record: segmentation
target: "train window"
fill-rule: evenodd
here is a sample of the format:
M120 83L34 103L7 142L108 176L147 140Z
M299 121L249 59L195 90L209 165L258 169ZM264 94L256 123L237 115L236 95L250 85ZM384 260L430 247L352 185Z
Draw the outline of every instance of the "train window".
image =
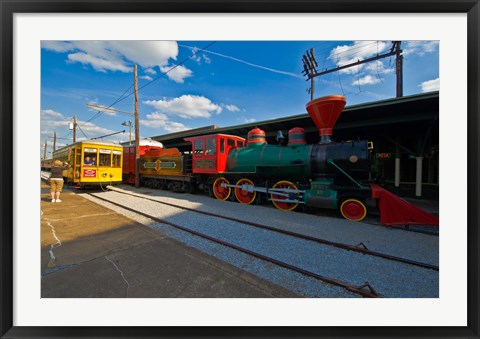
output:
M211 155L216 154L216 140L214 139L207 139L206 142L206 154L207 154Z
M80 149L77 149L75 161L75 163L77 166L81 164L81 153Z
M96 158L97 154L95 149L95 152L88 152L87 149L85 149L84 154L84 162L83 162L85 166L93 166L97 165L96 160Z
M242 141L237 141L237 147L244 147L244 142Z
M99 162L99 166L106 166L110 167L111 165L111 154L102 154L101 152Z
M235 147L235 140L232 139L228 139L227 141L227 145L230 146Z
M220 153L222 153L222 155L225 151L225 140L226 139L222 138L220 140Z
M195 140L194 143L194 153L199 154L203 154L204 148L204 140Z
M120 167L121 165L121 152L119 151L114 151L112 165L114 167Z

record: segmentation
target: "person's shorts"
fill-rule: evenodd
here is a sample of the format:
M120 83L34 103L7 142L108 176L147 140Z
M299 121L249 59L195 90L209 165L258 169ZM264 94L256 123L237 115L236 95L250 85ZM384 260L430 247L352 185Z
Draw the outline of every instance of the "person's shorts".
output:
M61 192L63 187L64 182L63 179L59 180L54 180L50 179L50 184L51 190L50 192L52 193L57 192Z

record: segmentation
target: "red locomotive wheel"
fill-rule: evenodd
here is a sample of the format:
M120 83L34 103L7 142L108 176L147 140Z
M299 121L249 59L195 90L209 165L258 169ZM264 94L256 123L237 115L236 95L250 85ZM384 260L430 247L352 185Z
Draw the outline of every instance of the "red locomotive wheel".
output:
M272 199L280 200L278 199L285 200L287 199L287 197L280 195L271 194L271 198L273 203L278 209L286 211L290 211L295 209L298 205L298 203L285 202L277 201L276 201ZM298 190L298 188L292 183L288 181L279 181L272 187L275 188L280 188Z
M360 200L354 199L347 199L342 203L340 207L340 211L344 218L350 221L359 221L363 220L366 216L367 212L367 210L365 206Z
M213 192L215 196L218 200L224 200L228 199L231 193L231 188L229 187L224 187L223 188L222 183L229 185L230 184L228 180L227 179L223 177L219 177L214 181L213 186Z
M234 191L235 196L240 203L245 204L250 204L255 200L256 196L256 191L250 192L237 187ZM236 186L246 185L250 185L254 187L254 185L252 181L248 179L244 178L237 181Z

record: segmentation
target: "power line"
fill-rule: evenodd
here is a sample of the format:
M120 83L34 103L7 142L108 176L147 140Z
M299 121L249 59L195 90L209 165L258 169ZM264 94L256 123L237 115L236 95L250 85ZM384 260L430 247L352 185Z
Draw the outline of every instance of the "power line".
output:
M192 54L165 72L164 72L156 78L147 83L139 88L138 87L138 91L142 89L151 84L183 64L189 60L197 54L205 50L216 42L215 40ZM129 97L134 94L134 91L127 95L124 95L133 87L133 83L121 96L106 108L107 109ZM90 122L99 117L105 112L105 110L98 112L92 117L82 124L83 127L86 123ZM69 133L65 136L67 136L71 133Z

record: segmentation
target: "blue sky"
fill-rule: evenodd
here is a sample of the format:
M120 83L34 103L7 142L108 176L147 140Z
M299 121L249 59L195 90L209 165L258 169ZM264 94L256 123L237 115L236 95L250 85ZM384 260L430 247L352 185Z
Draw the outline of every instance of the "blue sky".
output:
M78 125L77 140L89 139L125 130L126 132L102 139L114 141L129 141L129 129L121 124L129 120L134 121L133 116L119 112L105 111L101 113L88 107L87 103L128 112L134 112L133 79L133 65L138 64L140 137L149 137L211 125L225 127L305 113L305 105L310 99L309 89L310 84L302 74L302 57L307 50L314 49L319 71L332 68L388 52L392 46L391 41L43 41L41 51L41 157L47 139L47 153L52 151L54 129L57 134L57 148L71 142L72 134L68 127L75 113ZM347 106L395 97L395 57L388 57L383 59L319 77L315 81L315 97L338 94L347 96ZM402 41L404 61L403 73L404 95L408 95L439 90L439 41Z

